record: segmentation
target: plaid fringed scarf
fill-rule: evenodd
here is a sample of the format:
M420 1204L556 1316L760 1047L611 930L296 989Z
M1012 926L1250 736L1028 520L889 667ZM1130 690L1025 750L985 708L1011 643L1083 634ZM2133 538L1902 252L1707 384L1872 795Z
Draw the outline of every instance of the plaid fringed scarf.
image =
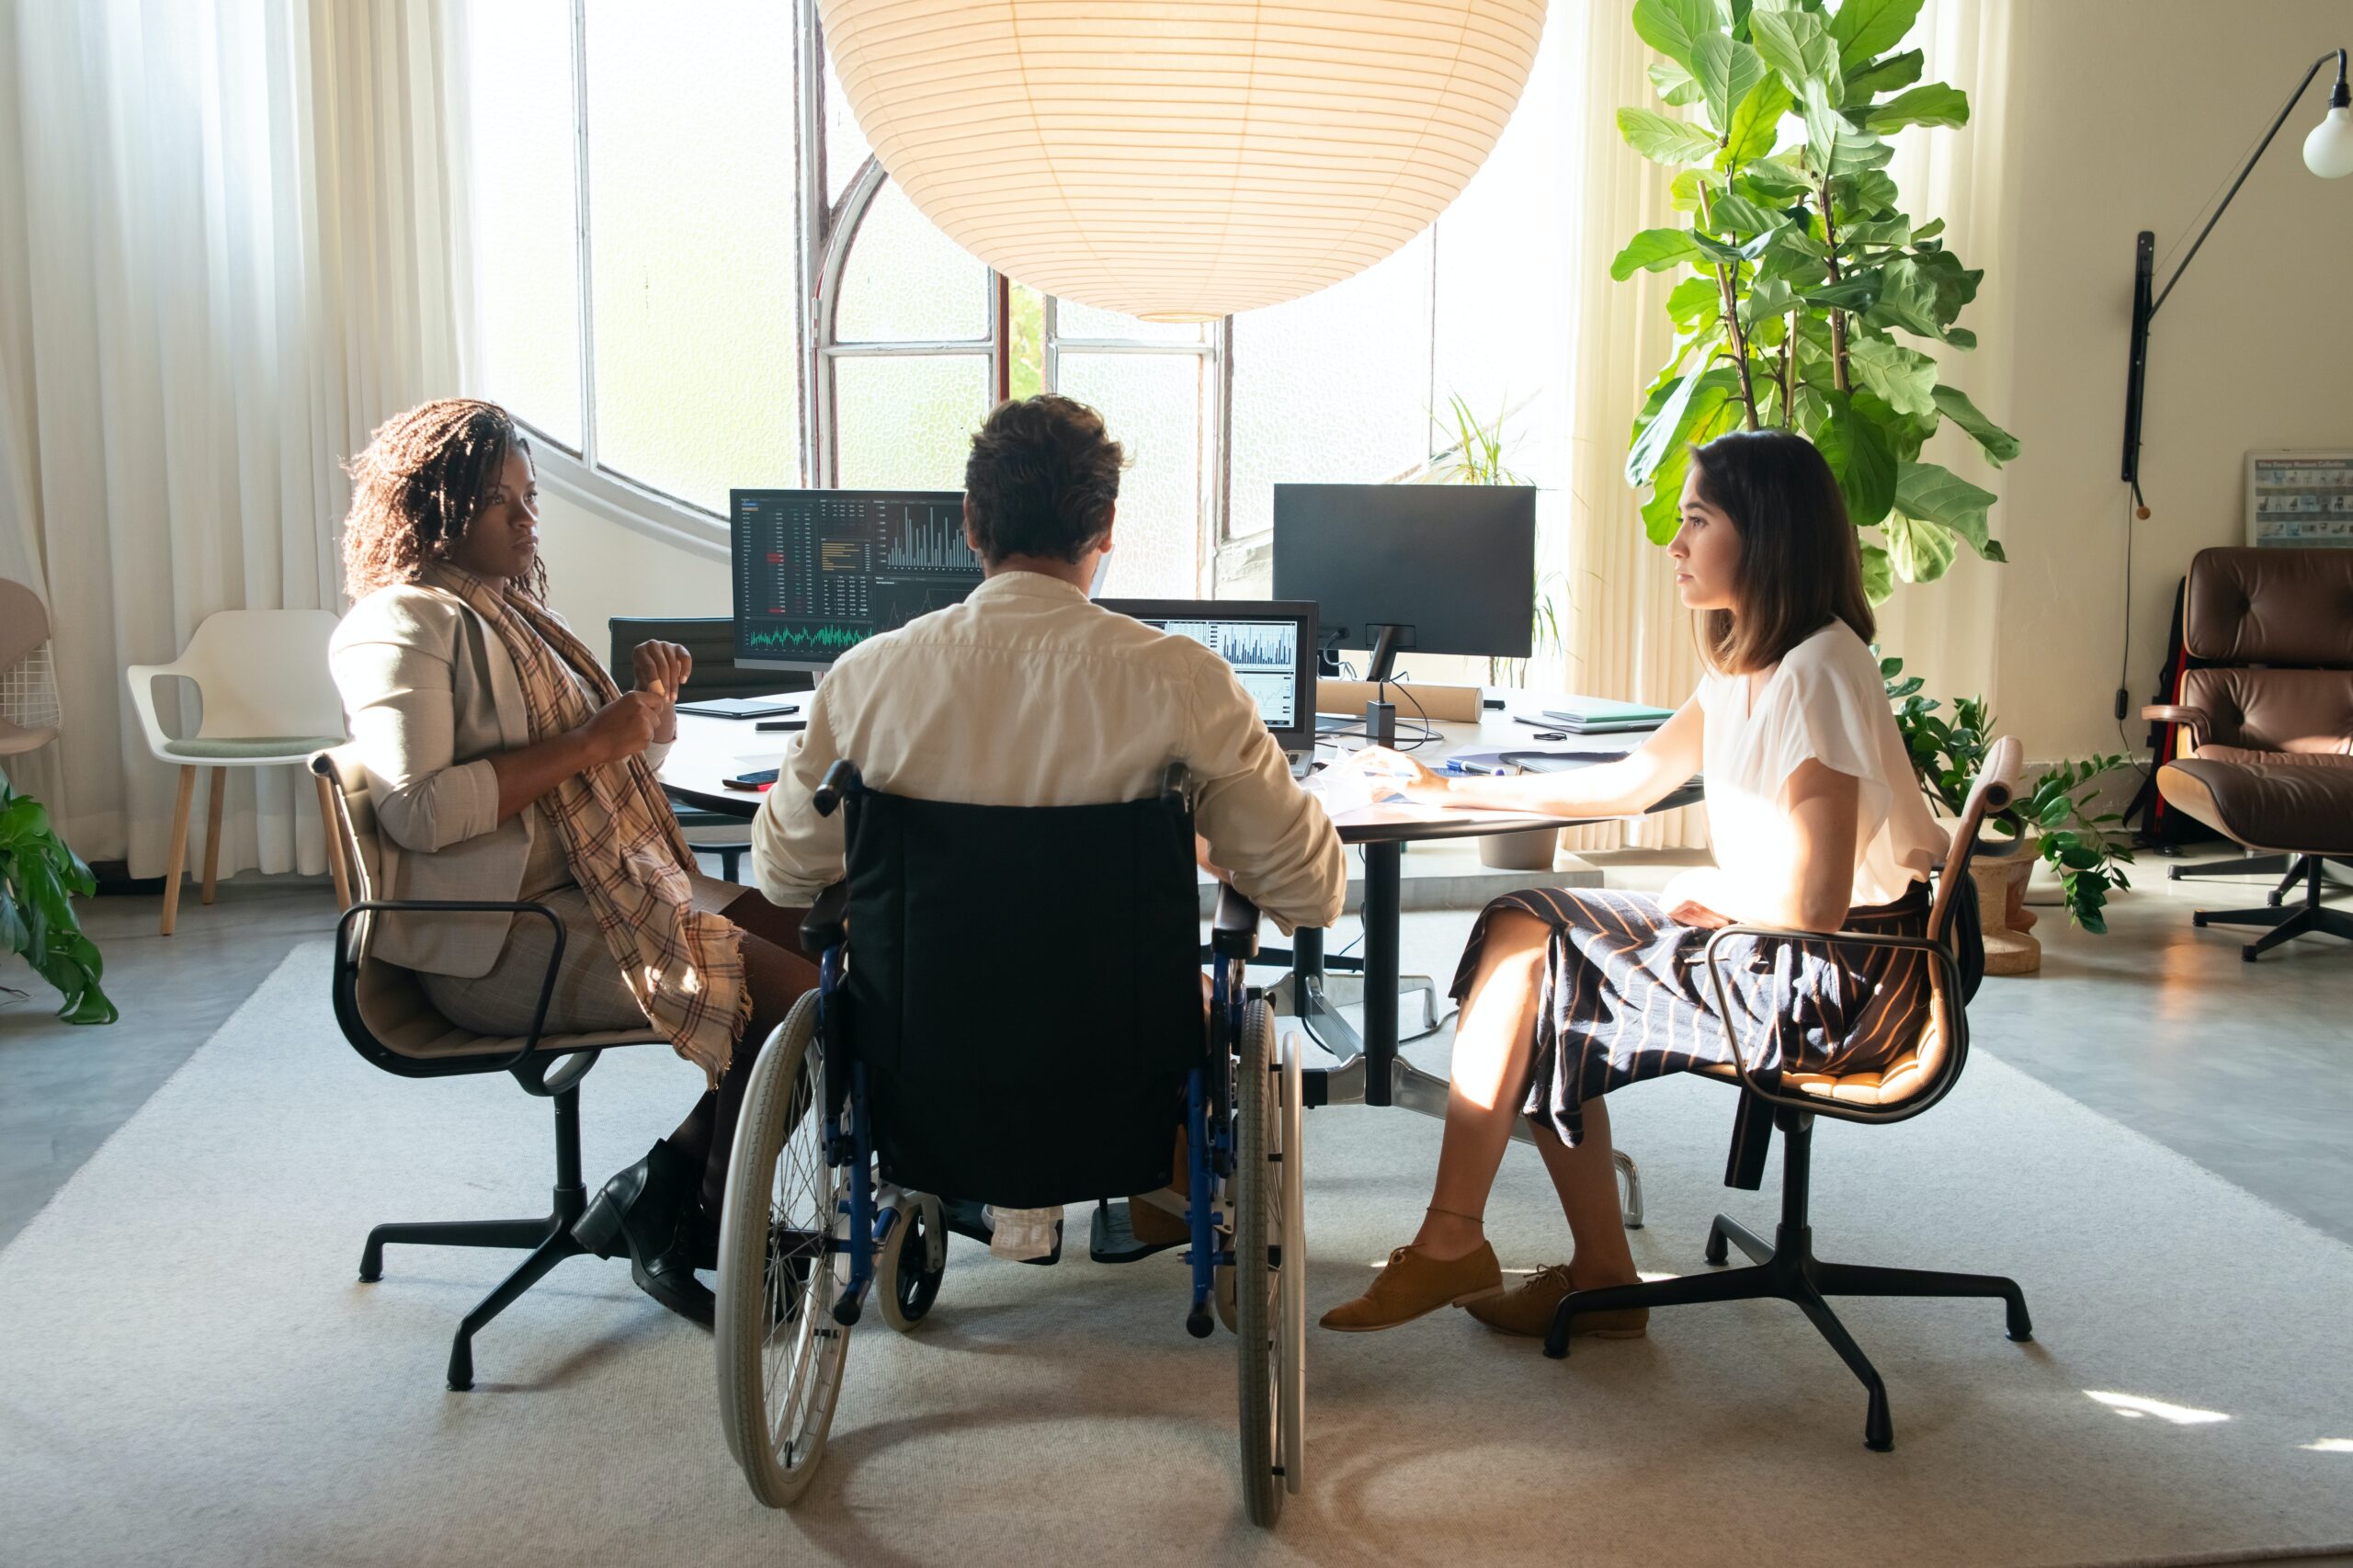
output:
M653 771L640 756L572 775L537 802L556 824L574 877L585 892L631 993L681 1056L701 1067L713 1087L724 1072L752 1007L736 927L717 914L696 911L688 870L694 859ZM494 631L516 665L534 743L569 733L620 695L617 685L564 624L533 600L444 564L436 573L437 585L464 599Z

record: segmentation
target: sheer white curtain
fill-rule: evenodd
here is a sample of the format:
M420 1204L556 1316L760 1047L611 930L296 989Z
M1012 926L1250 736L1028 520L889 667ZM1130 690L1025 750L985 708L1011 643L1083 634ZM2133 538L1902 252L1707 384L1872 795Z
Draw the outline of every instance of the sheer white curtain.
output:
M339 465L388 414L457 387L443 138L446 42L435 0L90 0L0 7L0 574L32 583L51 604L64 719L62 744L20 773L86 858L128 858L135 876L162 870L175 781L139 740L120 673L128 664L169 662L205 616L225 608L337 608L336 532L348 494ZM233 770L222 869L323 869L318 824L290 770Z

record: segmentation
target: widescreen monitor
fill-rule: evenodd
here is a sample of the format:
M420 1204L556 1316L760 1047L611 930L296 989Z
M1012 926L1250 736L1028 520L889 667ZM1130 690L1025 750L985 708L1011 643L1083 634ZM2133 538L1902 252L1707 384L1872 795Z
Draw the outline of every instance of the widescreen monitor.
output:
M964 540L961 492L774 490L732 490L730 504L735 657L738 665L822 672L848 649L921 615L961 601L983 578L982 563Z
M1368 679L1387 680L1394 653L1402 651L1519 659L1533 654L1536 492L1529 486L1278 483L1273 488L1272 587L1279 599L1315 601L1324 646L1373 651Z

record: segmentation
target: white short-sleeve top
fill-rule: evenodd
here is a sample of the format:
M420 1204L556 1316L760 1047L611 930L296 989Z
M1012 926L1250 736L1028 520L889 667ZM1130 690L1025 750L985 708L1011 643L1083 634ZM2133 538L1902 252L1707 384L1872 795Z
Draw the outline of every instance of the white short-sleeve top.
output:
M1786 824L1781 794L1791 773L1809 758L1859 780L1852 908L1893 903L1931 870L1945 852L1949 837L1930 814L1888 701L1877 661L1862 640L1842 620L1835 619L1793 647L1766 677L1752 704L1746 674L1711 674L1698 688L1703 713L1705 801L1716 863L1733 876L1756 882L1787 874Z

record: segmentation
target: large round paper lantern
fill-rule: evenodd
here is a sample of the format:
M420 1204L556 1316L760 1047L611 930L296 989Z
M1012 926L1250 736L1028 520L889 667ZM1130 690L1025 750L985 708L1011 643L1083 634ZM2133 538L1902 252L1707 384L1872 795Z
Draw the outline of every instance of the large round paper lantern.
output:
M1543 24L1544 0L1330 0L1324 4L1256 4L1244 0L819 0L826 43L858 122L882 165L924 214L966 249L1015 279L1063 298L1156 321L1200 321L1293 299L1353 276L1402 246L1459 194L1491 150L1524 87Z

